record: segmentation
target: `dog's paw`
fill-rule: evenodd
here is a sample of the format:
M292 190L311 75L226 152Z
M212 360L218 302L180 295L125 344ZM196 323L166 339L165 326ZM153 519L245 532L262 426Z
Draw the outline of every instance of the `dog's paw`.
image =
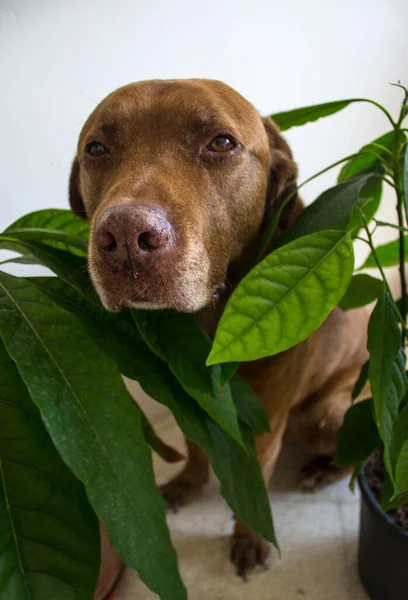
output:
M163 485L159 488L163 498L166 503L168 508L174 512L177 512L179 508L191 502L199 493L203 486L191 482L181 474L168 483Z
M230 558L236 567L237 575L247 582L247 574L259 564L265 568L267 568L266 560L270 552L270 545L257 534L243 534L237 533L233 535L231 542L231 551Z
M341 479L350 474L351 470L350 468L341 468L331 465L333 458L326 456L317 456L304 466L299 473L299 486L302 491L307 492L315 492Z

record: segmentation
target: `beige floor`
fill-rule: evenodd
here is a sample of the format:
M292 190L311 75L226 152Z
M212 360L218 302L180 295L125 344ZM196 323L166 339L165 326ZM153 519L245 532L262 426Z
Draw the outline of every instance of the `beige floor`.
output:
M305 457L297 447L286 447L270 487L270 496L278 535L283 555L282 561L272 552L269 570L258 569L246 584L237 578L228 559L228 536L232 528L231 512L220 496L216 479L212 477L201 496L193 503L176 514L168 514L168 520L173 542L178 554L181 573L189 593L190 600L368 600L361 587L356 570L356 549L359 503L358 497L351 494L348 488L348 482L344 481L314 495L304 494L297 491L295 483L296 472ZM142 400L145 409L154 420L157 432L167 441L182 448L182 437L171 417L161 407ZM156 598L138 579L135 573L128 571L126 578L126 584L119 600L150 600ZM155 468L159 484L166 481L175 470L175 466L170 466L155 458Z

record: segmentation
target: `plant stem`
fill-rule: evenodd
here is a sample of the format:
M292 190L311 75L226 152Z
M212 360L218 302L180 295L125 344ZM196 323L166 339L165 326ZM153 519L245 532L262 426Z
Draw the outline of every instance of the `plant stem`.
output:
M373 221L377 224L376 225L383 227L390 227L399 230L399 231L408 232L408 228L404 227L400 227L400 226L393 223L386 222L378 220L374 218L373 217Z
M396 124L393 119L390 113L380 104L372 100L368 99L362 99L359 101L363 101L371 104L375 106L381 110L388 119L392 125L395 130L395 128Z

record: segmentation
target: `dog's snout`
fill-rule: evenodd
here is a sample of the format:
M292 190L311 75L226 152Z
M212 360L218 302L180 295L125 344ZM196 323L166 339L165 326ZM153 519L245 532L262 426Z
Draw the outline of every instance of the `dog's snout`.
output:
M164 215L156 209L145 206L138 206L127 205L123 206L114 206L105 210L97 221L95 232L95 242L100 254L108 262L118 267L136 263L138 267L142 266L153 254L158 255L170 247L173 237L173 230L171 225Z

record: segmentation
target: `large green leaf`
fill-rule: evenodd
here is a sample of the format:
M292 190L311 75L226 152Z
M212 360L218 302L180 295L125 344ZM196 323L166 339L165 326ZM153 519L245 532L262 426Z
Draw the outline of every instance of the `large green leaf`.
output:
M141 341L141 337L135 327L128 313L113 313L106 311L98 301L93 301L83 295L75 288L56 277L28 277L28 281L50 297L60 307L76 314L89 335L97 341L108 355L115 359L116 354L122 355L121 347L123 350L123 356L127 358L133 347ZM122 360L124 365L132 361ZM140 347L146 347L143 342Z
M362 147L357 156L349 160L342 168L338 177L338 182L340 183L349 179L358 174L363 173L381 164L380 159L391 166L392 158L392 153L396 132L392 130ZM399 136L401 143L403 140L403 135L400 131Z
M83 486L71 473L58 454L41 420L39 411L33 403L17 370L0 339L0 470L1 474L0 491L0 597L5 600L32 600L37 599L92 600L99 570L99 534L98 521L88 503Z
M352 179L348 180L325 191L310 205L304 210L291 228L278 238L273 247L278 247L283 245L294 239L326 229L345 231L350 229L350 223L354 227L361 223L356 221L354 209L358 206L362 208L371 200L367 196L362 193L367 183L374 176L370 173L356 176Z
M60 305L78 315L87 332L108 356L116 360L121 373L138 382L146 393L171 410L179 426L186 436L200 446L209 457L215 472L221 483L221 492L235 514L252 529L270 541L276 543L268 497L262 482L261 472L253 451L248 454L240 445L232 440L184 390L172 374L164 361L156 357L141 339L134 327L130 327L126 320L119 320L119 315L113 315L96 306L109 319L109 323L104 323L100 314L95 314L94 309L80 294L56 278L32 278L41 289ZM245 430L246 439L253 440L253 436L242 423L240 428ZM258 420L254 417L254 406L251 415L252 423L259 425L259 412L257 410ZM243 421L247 421L248 408L241 417Z
M207 367L205 363L211 347L211 341L202 329L194 316L170 311L131 311L140 332L146 342L158 357L162 357L168 362L170 369L183 387L217 423L238 442L242 444L242 437L238 422L238 416L229 384L221 385L220 380L220 366Z
M57 278L51 277L35 277L27 279L46 294L61 307L74 313L78 316L87 332L118 365L121 373L131 378L134 377L135 365L139 373L146 369L145 364L146 348L132 322L127 318L127 314L118 314L110 313L103 309L101 305L90 301L74 289ZM199 378L201 373L204 380L201 394L205 394L208 383L205 379L205 359L212 344L202 331L197 331L198 325L188 319L190 329L186 329L192 344L184 349L189 358L188 364L184 363L184 357L180 356L179 368L184 365L186 370L191 370L193 355L198 372L194 383L194 376L190 375L192 389L200 383ZM245 420L249 418L249 413L253 411L253 421L257 422L263 408L258 398L258 404L253 397L251 403L244 409ZM174 338L165 344L178 343L177 328L173 333ZM154 370L150 367L148 371L148 375L155 378ZM153 326L146 334L150 337L154 330ZM220 414L227 413L224 407L220 407ZM221 397L224 401L226 397L224 392ZM170 348L168 352L179 352ZM196 338L192 337L195 330L197 334ZM214 392L214 397L218 388L218 384ZM202 343L201 350L197 345ZM202 362L198 362L200 358L200 352ZM239 434L238 440L242 440ZM183 370L180 375L184 376ZM180 326L183 327L180 319ZM183 317L189 315L179 315Z
M254 360L280 352L302 341L318 328L345 293L353 272L353 249L349 234L329 230L320 232L297 239L271 253L244 278L233 293L221 318L216 334L212 350L207 363L212 364L220 362Z
M105 356L86 334L77 318L59 307L35 287L24 280L0 272L0 330L5 344L41 413L45 425L64 460L80 480L84 482L90 502L105 525L110 539L128 565L137 570L147 585L163 599L186 598L186 593L178 573L176 556L171 544L165 520L165 507L154 481L150 451L143 435L140 411L129 397L115 364Z
M346 413L343 425L337 433L337 438L335 458L335 464L338 466L345 466L358 465L364 462L372 453L377 448L381 447L382 443L374 419L373 399L368 399L353 405Z
M332 115L338 112L352 103L363 101L360 99L348 99L346 100L336 101L300 108L271 115L271 119L277 124L281 131L284 131L296 126L300 126L310 122L318 121L318 119Z
M141 365L137 357L145 355L145 347L131 321L127 319L127 315L107 312L101 305L92 302L83 296L79 292L56 277L31 277L26 280L34 285L60 307L77 315L85 330L104 351L107 355L118 363L119 368L124 375L132 376L135 363L144 368L145 362ZM162 442L155 433L151 425L143 413L141 413L143 431L146 440L156 453L168 462L176 462L183 458L177 451ZM154 372L149 368L148 375L154 377Z
M365 274L358 274L353 277L345 295L342 299L339 305L345 311L367 305L377 299L384 289L384 283L380 280Z
M79 250L78 254L82 255L86 254L87 242L89 235L89 223L84 219L75 215L71 210L55 209L45 209L27 214L20 218L8 227L4 233L12 237L16 237L16 230L20 232L18 234L20 239L32 240L41 242L45 242L50 245L64 250L68 250L75 253L75 249Z
M398 319L394 305L387 292L383 292L379 298L370 319L368 329L368 340L367 347L370 354L370 363L368 373L374 403L376 423L385 448L385 464L392 479L393 476L389 456L390 447L395 423L397 419L400 403L407 389L407 377L405 371L405 354L402 345Z
M399 264L399 239L397 239L382 245L376 247L376 254L379 260L382 267L389 267ZM360 270L366 268L377 268L377 264L375 260L374 256L371 252L364 264L358 269ZM405 243L406 252L408 255L408 237L406 234L404 237Z
M202 448L209 458L215 474L219 479L221 493L236 516L246 524L249 528L277 546L269 501L255 450L254 433L245 423L240 423L246 450L234 440L216 423L209 416L197 403L193 402L170 372L164 362L157 359L156 380L135 376L148 394L171 410L179 426L186 436Z

